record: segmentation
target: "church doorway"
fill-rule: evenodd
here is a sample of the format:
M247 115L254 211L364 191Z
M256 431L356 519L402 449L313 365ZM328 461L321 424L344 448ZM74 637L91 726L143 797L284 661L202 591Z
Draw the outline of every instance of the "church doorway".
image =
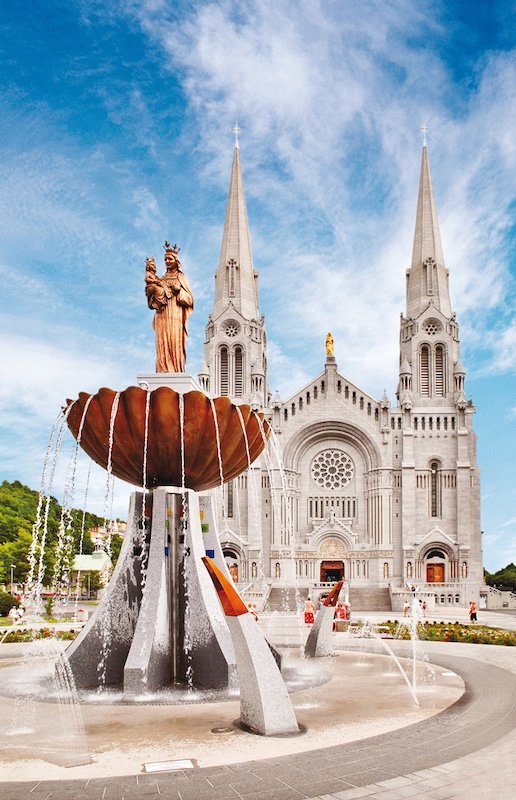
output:
M426 555L426 583L445 583L445 554L439 549L433 549Z
M344 579L344 563L341 561L322 561L320 568L320 580L322 583L329 582L337 582Z
M240 579L239 571L239 562L240 560L237 553L233 550L227 548L223 548L223 553L225 560L227 566L232 579L233 579L234 583L238 583Z

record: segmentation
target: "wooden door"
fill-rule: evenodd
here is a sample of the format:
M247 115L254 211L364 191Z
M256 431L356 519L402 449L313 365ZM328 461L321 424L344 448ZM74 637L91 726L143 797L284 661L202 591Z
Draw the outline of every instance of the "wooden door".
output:
M445 564L427 564L426 573L427 571L427 583L444 583L445 577Z

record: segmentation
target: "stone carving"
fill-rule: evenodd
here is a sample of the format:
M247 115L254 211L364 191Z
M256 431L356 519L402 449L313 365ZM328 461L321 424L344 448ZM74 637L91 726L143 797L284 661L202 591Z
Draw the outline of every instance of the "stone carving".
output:
M146 258L145 287L148 306L156 312L153 320L156 342L156 372L185 372L187 328L188 319L193 310L194 302L192 291L182 269L179 257L179 250L175 244L172 248L168 242L164 242L166 273L162 278L156 275L156 265L153 258Z

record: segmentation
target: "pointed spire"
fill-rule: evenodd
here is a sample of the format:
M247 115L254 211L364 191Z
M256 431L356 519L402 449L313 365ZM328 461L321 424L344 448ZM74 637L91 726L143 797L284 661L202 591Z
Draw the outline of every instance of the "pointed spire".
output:
M407 317L416 317L432 302L447 318L452 316L448 286L448 273L444 263L437 212L433 191L428 160L425 129L424 128L425 139L423 144L415 229L411 267L408 272L407 295Z
M236 137L233 153L233 159L224 227L219 262L216 275L216 285L213 318L218 317L230 303L247 319L259 319L256 283L256 275L254 271L249 228L245 198L238 140L237 126L233 131Z

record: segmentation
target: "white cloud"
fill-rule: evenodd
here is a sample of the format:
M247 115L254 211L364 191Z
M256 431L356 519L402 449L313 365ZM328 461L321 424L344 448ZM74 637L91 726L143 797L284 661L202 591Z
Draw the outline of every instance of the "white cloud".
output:
M395 384L397 331L388 345L389 358L372 355L376 343L385 341L386 320L394 322L403 306L404 270L409 263L417 188L418 148L415 130L424 118L431 126L430 153L446 260L450 270L452 302L460 317L475 312L475 329L482 346L490 324L489 313L505 304L509 290L507 247L516 149L510 131L516 126L516 112L510 98L515 80L514 57L509 53L490 53L477 66L477 87L466 94L456 87L437 51L424 45L425 35L447 36L437 14L423 13L411 3L347 5L345 15L341 6L320 3L259 1L244 9L233 1L196 7L188 19L172 23L163 18L163 5L139 10L144 29L168 54L172 71L181 76L193 119L200 120L200 151L210 156L204 177L224 185L227 178L227 134L234 120L239 119L247 192L257 209L250 219L262 278L262 304L271 320L275 302L267 297L279 275L287 276L289 328L293 336L314 344L325 328L334 328L361 381ZM506 349L512 334L509 329L490 341L500 363L509 364ZM306 291L317 279L317 301L306 303ZM299 269L313 264L310 280L297 279Z

